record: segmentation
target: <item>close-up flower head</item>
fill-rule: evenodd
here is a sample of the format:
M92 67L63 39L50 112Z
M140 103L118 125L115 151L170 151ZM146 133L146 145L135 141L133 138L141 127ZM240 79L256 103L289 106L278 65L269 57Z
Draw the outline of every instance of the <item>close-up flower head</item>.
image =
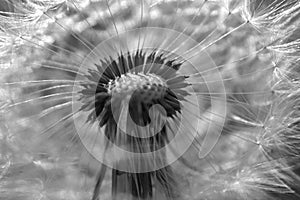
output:
M300 200L300 0L43 0L0 0L0 200L287 200Z

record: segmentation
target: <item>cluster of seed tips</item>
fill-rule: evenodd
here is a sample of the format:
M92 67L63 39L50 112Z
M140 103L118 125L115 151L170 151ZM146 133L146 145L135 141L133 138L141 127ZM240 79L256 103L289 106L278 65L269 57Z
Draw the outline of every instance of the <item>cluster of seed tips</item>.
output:
M146 75L142 73L132 74L134 73L129 73L125 74L122 74L121 77L116 78L115 80L111 80L107 86L108 93L114 96L124 97L124 99L127 95L131 96L134 93L139 96L140 100L145 103L149 103L153 100L157 100L161 98L162 98L165 93L167 85L164 82L161 78L153 74L148 74Z

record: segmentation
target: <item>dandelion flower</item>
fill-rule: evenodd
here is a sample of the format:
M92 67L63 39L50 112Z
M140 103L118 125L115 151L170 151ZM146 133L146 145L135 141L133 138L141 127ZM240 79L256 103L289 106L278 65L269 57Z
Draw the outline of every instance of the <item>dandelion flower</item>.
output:
M299 55L299 23L300 1L270 0L199 0L195 1L165 0L161 1L147 0L57 0L53 1L31 0L18 1L6 0L0 3L0 53L1 57L0 108L0 197L4 199L53 199L57 200L102 199L154 200L175 199L231 199L299 199L299 119L300 114Z

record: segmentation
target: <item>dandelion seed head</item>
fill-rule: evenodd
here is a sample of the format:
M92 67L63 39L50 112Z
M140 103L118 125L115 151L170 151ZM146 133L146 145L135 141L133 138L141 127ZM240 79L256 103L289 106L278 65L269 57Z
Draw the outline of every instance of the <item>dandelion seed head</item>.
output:
M0 91L1 131L0 175L4 198L19 199L98 199L126 198L175 199L237 199L283 199L291 196L297 198L299 147L299 45L298 32L299 2L283 0L270 1L266 0L241 1L235 0L210 1L206 0L197 1L99 0L88 1L60 0L35 0L19 1L5 0L0 3L0 38L1 72ZM113 167L111 174L106 172Z

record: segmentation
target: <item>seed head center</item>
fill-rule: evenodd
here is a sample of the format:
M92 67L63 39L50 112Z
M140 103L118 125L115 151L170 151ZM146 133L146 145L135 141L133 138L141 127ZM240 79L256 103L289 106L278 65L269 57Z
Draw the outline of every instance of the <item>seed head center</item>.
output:
M121 98L125 98L129 95L130 97L133 93L136 95L145 103L148 103L154 100L162 98L165 93L167 86L163 79L158 76L153 74L135 73L126 73L115 79L110 81L107 86L108 93L115 97L117 96Z

